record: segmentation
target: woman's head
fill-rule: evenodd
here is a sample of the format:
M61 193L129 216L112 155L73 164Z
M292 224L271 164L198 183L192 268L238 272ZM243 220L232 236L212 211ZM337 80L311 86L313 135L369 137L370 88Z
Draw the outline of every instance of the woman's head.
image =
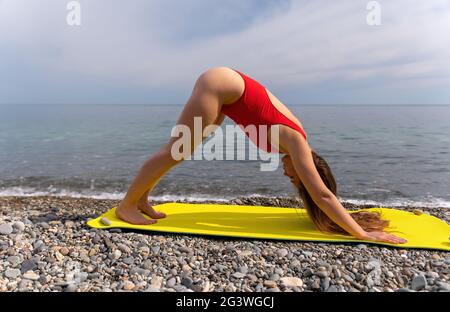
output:
M295 170L290 157L287 155L282 158L284 169L284 174L289 177L291 181L295 186L297 188L309 216L318 229L324 232L328 232L342 234L348 234L347 232L329 218L316 204L299 178ZM372 212L358 212L356 213L351 213L351 215L356 222L366 231L381 231L388 226L389 222L381 219L379 214ZM326 161L311 149L313 159L316 169L327 188L335 195L337 195L337 185L331 170Z

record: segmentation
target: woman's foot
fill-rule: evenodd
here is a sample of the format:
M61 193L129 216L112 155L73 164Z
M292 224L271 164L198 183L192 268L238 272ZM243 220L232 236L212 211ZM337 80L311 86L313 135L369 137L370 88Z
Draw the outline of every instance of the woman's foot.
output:
M157 222L157 220L150 220L146 218L141 214L140 210L137 205L125 205L123 201L122 201L118 207L116 208L115 213L118 218L126 222L137 225L149 225L153 224Z
M157 211L151 206L147 200L143 201L140 201L138 204L138 209L145 214L153 219L159 219L166 218L166 214L163 212Z

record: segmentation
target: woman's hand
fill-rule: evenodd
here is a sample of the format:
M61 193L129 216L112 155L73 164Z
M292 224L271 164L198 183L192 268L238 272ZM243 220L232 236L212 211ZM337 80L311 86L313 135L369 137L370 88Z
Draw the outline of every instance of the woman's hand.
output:
M382 242L394 244L403 244L407 242L407 240L396 236L382 231L374 231L372 232L366 232L363 236L359 237L359 239L378 242Z

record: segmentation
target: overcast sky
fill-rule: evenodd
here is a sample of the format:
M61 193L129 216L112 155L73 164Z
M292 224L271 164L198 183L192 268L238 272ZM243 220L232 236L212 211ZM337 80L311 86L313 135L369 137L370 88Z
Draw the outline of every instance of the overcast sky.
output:
M378 1L381 6L381 26L369 26L366 22L368 1L356 0L132 0L81 0L81 26L69 26L66 21L68 0L0 0L0 103L143 104L185 104L197 77L208 68L218 66L229 66L240 70L263 84L287 105L318 104L450 104L450 0L392 0Z

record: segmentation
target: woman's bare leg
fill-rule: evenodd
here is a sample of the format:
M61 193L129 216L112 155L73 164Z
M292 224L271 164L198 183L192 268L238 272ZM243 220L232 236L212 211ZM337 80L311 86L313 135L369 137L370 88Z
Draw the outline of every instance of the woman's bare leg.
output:
M176 160L171 155L172 144L180 138L170 138L169 142L165 145L145 162L130 186L126 195L116 210L116 214L120 219L133 224L151 224L156 223L156 220L147 220L139 211L139 203L146 199L148 194L168 171L182 161ZM194 142L194 117L201 117L202 125L202 130L207 126L215 123L218 124L224 119L220 112L222 104L220 93L215 87L208 75L203 75L197 80L192 93L177 122L177 125L184 125L188 126L191 132L191 144L189 152L191 155L200 142ZM166 215L157 213L152 209L147 209L142 204L141 206L149 216L163 217Z
M139 200L138 204L138 208L139 210L153 219L158 219L165 218L166 216L165 212L156 211L152 206L148 199L150 191L150 189L143 194ZM215 120L214 125L220 126L223 121L225 116L222 112L219 117ZM202 140L206 139L207 135L206 137Z

